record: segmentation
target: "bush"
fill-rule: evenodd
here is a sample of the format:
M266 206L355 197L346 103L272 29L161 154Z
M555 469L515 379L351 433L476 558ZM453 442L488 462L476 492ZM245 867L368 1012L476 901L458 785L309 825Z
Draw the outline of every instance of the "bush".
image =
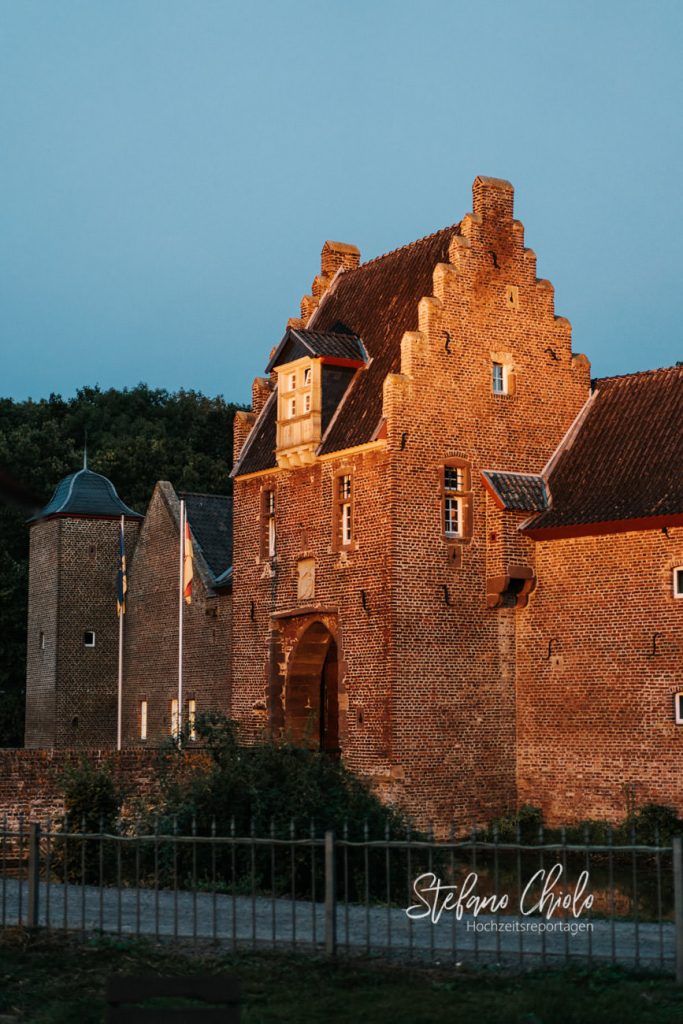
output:
M322 850L309 842L329 830L352 841L371 839L404 839L410 827L407 819L397 810L380 802L365 782L323 753L265 741L249 746L240 745L236 724L219 715L197 716L196 736L205 742L206 760L192 768L181 754L167 755L161 768L157 803L144 814L141 826L149 835L206 835L308 840L295 847L282 845L273 856L270 845L224 844L212 851L200 843L176 845L162 839L148 845L144 870L159 871L168 884L195 884L198 879L213 883L221 878L227 887L250 889L252 884L262 891L308 896L314 888L322 893ZM384 850L371 849L366 856L363 848L347 847L344 875L339 882L358 896L368 887L383 899L393 892L405 896L407 885L404 867L408 857L394 854L395 871L387 887ZM420 853L416 849L411 866L420 864Z
M122 805L126 794L124 789L116 783L108 764L94 765L83 755L78 761L63 768L57 776L57 782L64 799L65 809L63 833L100 833L117 834ZM113 880L116 874L117 846L110 841L94 839L60 839L57 833L52 850L52 865L60 877L83 883L93 883Z

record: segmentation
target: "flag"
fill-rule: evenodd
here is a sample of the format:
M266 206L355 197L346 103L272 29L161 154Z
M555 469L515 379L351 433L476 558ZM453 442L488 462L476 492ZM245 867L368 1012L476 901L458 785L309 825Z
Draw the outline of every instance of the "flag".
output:
M119 543L120 553L118 574L117 581L117 614L119 617L126 612L127 575L126 566L124 530L123 519L120 524Z
M190 605L192 598L193 564L193 549L189 524L185 518L184 566L183 567L183 591L185 602Z

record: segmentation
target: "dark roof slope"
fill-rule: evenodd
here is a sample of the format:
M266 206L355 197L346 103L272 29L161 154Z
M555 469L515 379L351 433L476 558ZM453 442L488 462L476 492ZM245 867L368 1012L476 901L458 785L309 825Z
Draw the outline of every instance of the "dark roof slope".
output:
M354 336L361 339L370 361L366 369L359 371L343 402L341 409L321 447L321 453L333 452L365 443L372 439L381 417L383 382L388 373L400 371L400 343L404 332L418 329L418 304L421 298L433 293L433 272L437 263L447 262L450 243L460 226L453 225L353 269L341 271L324 296L310 323L310 330L296 332L310 336L338 333L339 325L343 323ZM248 441L237 468L237 474L242 475L275 467L276 421L276 403L272 395Z
M359 373L321 449L322 453L333 452L371 441L381 417L383 383L387 374L400 371L400 345L403 334L418 328L418 303L425 296L433 294L433 272L437 263L448 262L449 245L459 227L451 226L360 266L356 269L341 273L322 300L311 325L318 332L341 321L362 340L371 362L367 369Z
M185 500L188 520L194 537L201 550L208 567L215 580L226 573L232 565L232 498L228 496L207 494L187 493L179 493L178 497Z
M60 481L47 505L28 521L33 522L57 515L67 515L117 518L123 515L129 518L143 518L139 514L124 504L119 497L113 484L104 476L85 468L75 473L71 474Z
M548 506L546 487L542 476L512 472L501 472L485 470L481 473L503 507L508 510L525 511L544 511Z
M266 369L267 374L279 364L307 356L317 357L324 356L351 360L355 362L365 361L367 357L361 339L351 333L343 333L334 331L322 332L288 328L285 336L273 355Z
M599 379L594 383L595 393L582 423L572 442L559 456L550 473L549 482L552 503L551 508L527 526L533 532L592 524L639 520L683 513L683 369L678 366L625 376Z

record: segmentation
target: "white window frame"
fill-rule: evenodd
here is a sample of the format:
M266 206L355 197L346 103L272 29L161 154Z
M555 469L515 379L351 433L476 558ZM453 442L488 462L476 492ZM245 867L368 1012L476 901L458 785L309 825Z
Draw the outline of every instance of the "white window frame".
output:
M297 386L297 377L296 372L289 373L288 383L289 381L289 390L294 391Z
M84 630L84 638L83 643L84 647L91 649L96 647L96 634L94 630ZM90 634L92 638L92 642L86 642L85 638L86 634Z
M303 386L310 386L312 382L312 370L310 366L304 368L303 373Z
M679 725L683 725L683 691L680 691L674 694L674 714L675 724Z
M271 490L267 494L267 545L268 557L273 558L276 552L276 527L275 504L275 492Z
M196 740L196 699L188 699L188 716L187 714L188 732L189 740L192 741Z
M349 547L353 541L353 482L350 472L337 476L337 487L339 541L341 548Z
M446 539L457 539L463 537L463 497L447 491L444 497L444 531Z
M491 366L491 386L493 395L503 395L508 393L509 389L509 366L505 363L498 360L493 360ZM497 379L496 369L500 367L500 388L496 387Z
M305 414L310 413L311 409L311 392L306 392L303 397L303 410Z
M674 567L672 576L673 584L673 595L675 599L683 599L683 566L678 566ZM679 574L681 574L681 585L679 585Z
M140 740L147 740L148 730L148 701L144 699L140 701L139 709L140 713Z
M297 404L297 400L295 395L287 400L287 408L288 418L291 419L295 418L297 414L296 412Z
M174 739L178 739L179 729L178 698L174 698L170 700L171 735Z

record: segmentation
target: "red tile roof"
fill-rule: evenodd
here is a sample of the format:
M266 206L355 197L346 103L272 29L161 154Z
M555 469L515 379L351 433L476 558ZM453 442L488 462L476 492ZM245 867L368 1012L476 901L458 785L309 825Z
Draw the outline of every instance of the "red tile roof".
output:
M668 517L683 515L683 365L624 376L598 379L594 383L595 393L586 411L585 418L565 449L560 448L549 475L551 507L528 525L527 532L539 539L576 532L599 532L595 524L616 524L614 530L665 525Z
M460 226L453 225L355 268L341 271L323 297L308 326L308 330L320 333L339 330L339 324L361 339L369 358L369 366L357 373L321 446L321 453L334 452L371 441L381 419L383 382L387 374L400 371L400 343L404 332L418 329L418 304L421 298L433 294L433 270L439 262L448 262L449 245ZM234 475L243 475L274 467L276 403L271 401L260 417L246 444Z

